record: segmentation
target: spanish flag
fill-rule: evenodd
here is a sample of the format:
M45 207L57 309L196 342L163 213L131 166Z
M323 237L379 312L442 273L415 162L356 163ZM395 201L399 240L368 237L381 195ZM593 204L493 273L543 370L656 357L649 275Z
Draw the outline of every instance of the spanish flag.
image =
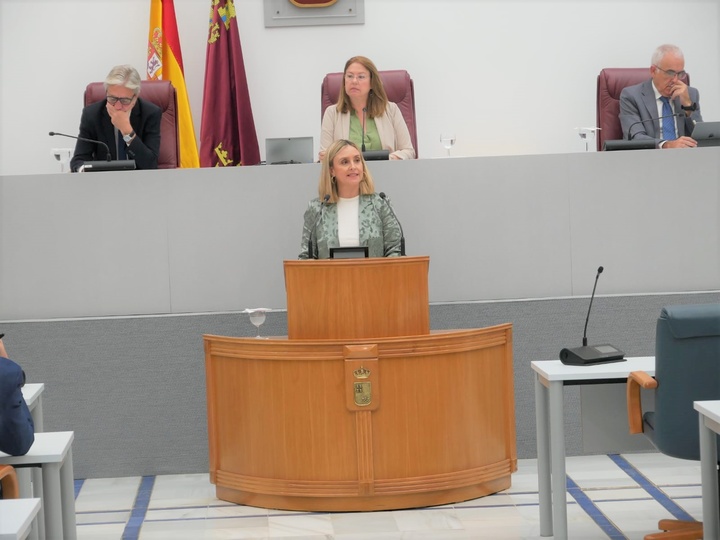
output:
M205 70L205 79L202 110L200 146L200 159L202 167L219 167L260 164L260 155L250 99L235 9L234 0L211 0Z
M184 75L183 63L174 7L173 0L151 0L147 60L147 79L152 80L169 80L176 89L178 108L177 114L178 118L180 157L180 168L199 168L199 158L197 145Z

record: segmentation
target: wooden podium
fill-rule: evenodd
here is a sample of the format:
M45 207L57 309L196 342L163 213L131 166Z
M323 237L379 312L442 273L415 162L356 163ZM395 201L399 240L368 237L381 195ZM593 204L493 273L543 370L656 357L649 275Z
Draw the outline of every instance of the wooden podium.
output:
M399 258L377 258L334 260L284 261L287 298L289 339L351 339L369 337L409 336L429 333L428 269L429 257L403 257Z
M517 469L513 389L512 330L510 323L482 329L428 333L427 258L398 258L333 261L289 261L285 263L290 339L263 339L204 336L207 382L210 478L220 499L246 505L293 510L326 511L382 510L444 504L483 496L509 487L511 474Z

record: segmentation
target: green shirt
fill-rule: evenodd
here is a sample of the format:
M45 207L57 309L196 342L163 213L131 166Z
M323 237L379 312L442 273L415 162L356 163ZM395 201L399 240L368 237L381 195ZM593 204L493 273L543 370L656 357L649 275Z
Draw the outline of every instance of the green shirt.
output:
M374 120L366 116L365 135L365 150L383 150L378 131ZM349 139L359 147L357 148L362 148L363 137L362 136L362 121L353 110L350 116L350 122Z

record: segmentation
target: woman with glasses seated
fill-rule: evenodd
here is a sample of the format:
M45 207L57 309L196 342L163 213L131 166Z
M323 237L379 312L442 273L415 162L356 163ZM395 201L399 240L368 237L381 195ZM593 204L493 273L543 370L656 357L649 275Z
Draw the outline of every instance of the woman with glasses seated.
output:
M136 69L128 65L114 66L103 83L107 98L85 107L82 112L78 137L88 140L78 140L71 163L71 171L77 171L85 161L108 160L108 148L110 153L109 159L134 160L137 169L156 169L158 165L158 156L160 148L160 128L162 112L156 105L140 98L141 79ZM101 141L103 145L92 141Z
M335 140L346 139L352 141L363 151L388 150L390 159L415 159L415 153L407 126L399 108L395 103L389 102L377 69L371 60L362 56L354 56L346 62L344 70L344 79L336 106L329 106L325 111L322 122L319 157L321 161L327 149Z

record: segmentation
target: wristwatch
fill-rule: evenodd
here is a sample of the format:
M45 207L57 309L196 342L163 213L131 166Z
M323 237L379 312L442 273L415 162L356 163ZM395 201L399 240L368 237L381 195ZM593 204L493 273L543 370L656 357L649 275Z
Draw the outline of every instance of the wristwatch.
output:
M132 131L128 134L123 136L123 139L125 143L129 145L132 140L135 136L135 132L133 131Z
M689 106L681 106L682 110L687 111L696 111L698 107L698 103L694 102Z

